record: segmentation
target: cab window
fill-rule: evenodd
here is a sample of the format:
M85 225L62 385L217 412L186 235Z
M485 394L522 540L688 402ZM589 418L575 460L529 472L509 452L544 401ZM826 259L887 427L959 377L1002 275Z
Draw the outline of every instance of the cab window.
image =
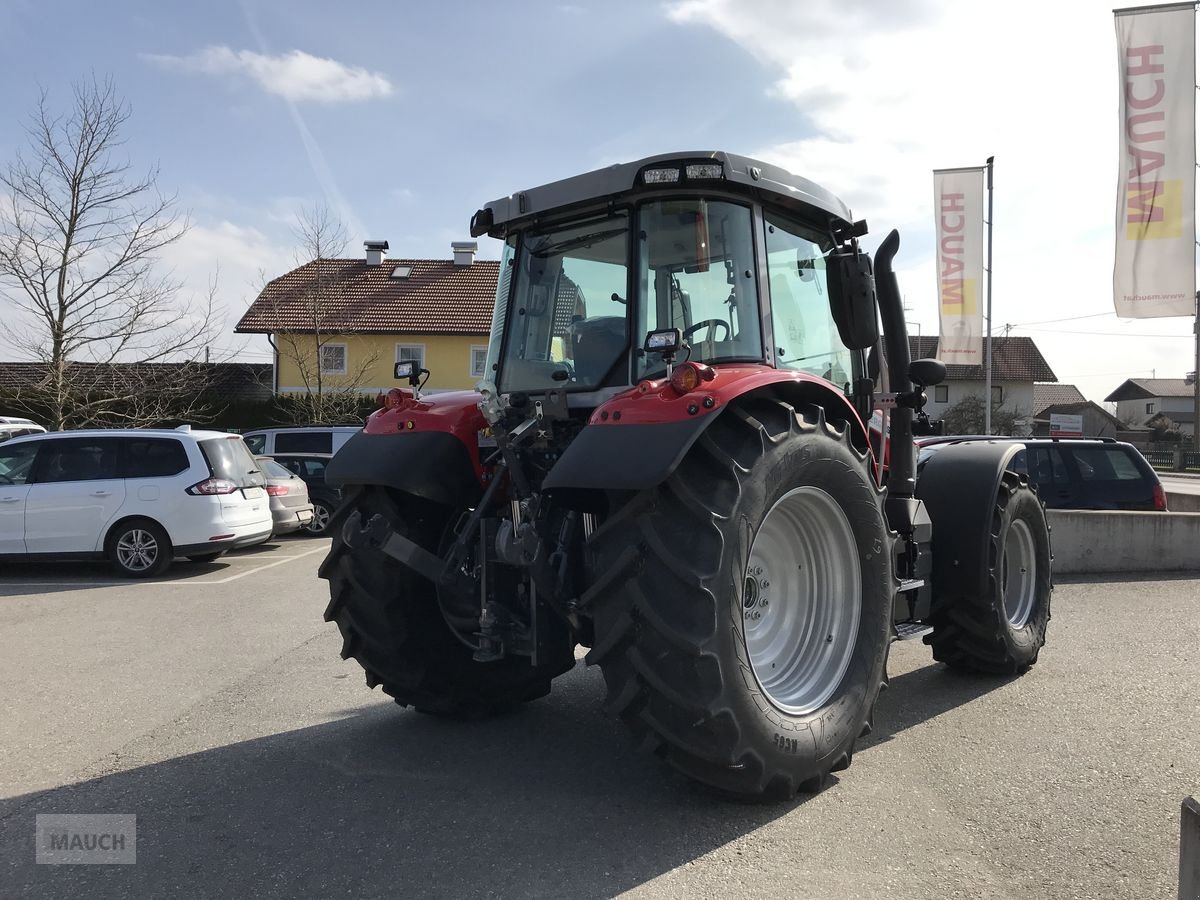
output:
M672 199L645 203L639 213L637 344L651 331L680 328L691 350L683 355L694 361L709 363L734 360L753 361L763 358L751 212L750 208L729 202L697 199ZM657 355L639 356L637 378L665 367Z
M766 214L766 245L776 360L778 367L807 372L844 387L853 379L853 354L842 344L830 307L825 256L829 249L829 241L811 230L773 215Z

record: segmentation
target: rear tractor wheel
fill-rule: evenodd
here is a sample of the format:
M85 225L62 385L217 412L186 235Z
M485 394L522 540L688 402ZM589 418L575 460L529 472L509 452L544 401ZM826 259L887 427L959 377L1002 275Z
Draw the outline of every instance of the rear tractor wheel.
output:
M353 657L364 667L368 687L379 685L402 706L412 706L423 713L472 718L501 713L549 693L551 678L573 666L574 658L567 647L555 666L533 667L525 657L509 657L493 662L475 662L470 642L478 623L478 609L453 609L442 603L434 584L372 546L346 542L347 532L365 525L376 513L384 516L395 531L437 553L451 519L451 510L384 487L353 488L328 525L334 541L319 573L330 582L331 599L324 619L336 622L343 638L342 659Z
M591 537L591 564L600 585L594 609L596 640L587 662L601 664L608 688L607 706L631 727L636 737L692 778L737 795L778 798L821 788L828 773L848 767L858 738L870 730L873 707L883 680L892 611L891 539L865 455L851 444L848 428L826 422L822 409L767 400L732 407L715 420L664 485L638 495L611 516Z

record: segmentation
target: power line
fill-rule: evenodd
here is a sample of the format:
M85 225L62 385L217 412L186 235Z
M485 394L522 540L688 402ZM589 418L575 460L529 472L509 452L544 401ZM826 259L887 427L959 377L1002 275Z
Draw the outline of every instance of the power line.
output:
M1122 337L1131 338L1143 337L1152 338L1192 338L1193 334L1153 334L1118 332L1104 332L1031 328L1027 326L1011 326L1014 328L1046 334L1080 335Z
M1022 328L1031 325L1053 324L1054 323L1109 316L1115 316L1114 312L1105 312L1101 313L1091 314L1049 320L1045 320L1027 323L1020 323L1014 324L1010 327L1017 328Z

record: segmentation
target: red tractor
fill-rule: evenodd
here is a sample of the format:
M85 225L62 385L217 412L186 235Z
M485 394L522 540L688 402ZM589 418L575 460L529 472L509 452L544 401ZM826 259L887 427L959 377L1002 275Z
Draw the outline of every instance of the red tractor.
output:
M1017 674L1036 662L1050 617L1051 557L1046 517L1037 495L1008 465L1019 446L982 441L946 447L917 467L912 434L930 430L922 389L945 378L940 361L911 359L892 261L900 240L892 231L872 259L858 248L867 226L823 188L772 165L721 151L657 156L580 175L495 200L474 214L470 231L504 242L485 378L474 392L420 394L424 371L399 362L396 377L407 381L333 459L328 476L346 495L331 527L333 546L321 569L332 595L327 612L372 686L425 713L478 718L548 694L552 679L573 667L577 644L604 673L608 710L629 725L637 740L695 779L737 795L780 797L819 789L829 773L849 766L856 740L869 731L891 641L922 637L947 666L987 673ZM886 410L890 429L870 427L875 411Z

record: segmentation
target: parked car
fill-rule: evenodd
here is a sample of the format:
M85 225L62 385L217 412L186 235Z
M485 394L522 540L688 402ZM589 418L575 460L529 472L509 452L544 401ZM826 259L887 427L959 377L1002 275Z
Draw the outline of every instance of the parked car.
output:
M362 430L362 425L334 426L313 426L258 429L244 433L243 437L251 451L257 455L274 456L279 453L335 453L356 433Z
M341 500L341 490L325 482L325 470L333 454L323 453L295 453L293 454L278 454L273 457L276 462L306 482L314 509L314 517L308 528L309 534L320 535L325 534L330 520Z
M268 456L258 456L256 460L267 479L266 488L273 520L273 535L282 535L309 528L314 518L314 507L310 500L306 482Z
M264 476L239 435L181 427L175 430L96 430L59 432L19 437L0 444L0 558L108 558L119 573L132 578L159 575L176 557L209 562L231 549L265 541L271 536L272 522Z
M1167 510L1166 494L1157 474L1134 445L1109 439L1064 438L994 438L973 436L938 436L918 439L919 459L924 459L941 447L966 441L1000 440L1021 443L1024 449L1013 458L1012 469L1028 476L1048 508L1094 510Z
M46 428L26 418L5 416L0 416L0 443L16 437L32 434L46 433Z

